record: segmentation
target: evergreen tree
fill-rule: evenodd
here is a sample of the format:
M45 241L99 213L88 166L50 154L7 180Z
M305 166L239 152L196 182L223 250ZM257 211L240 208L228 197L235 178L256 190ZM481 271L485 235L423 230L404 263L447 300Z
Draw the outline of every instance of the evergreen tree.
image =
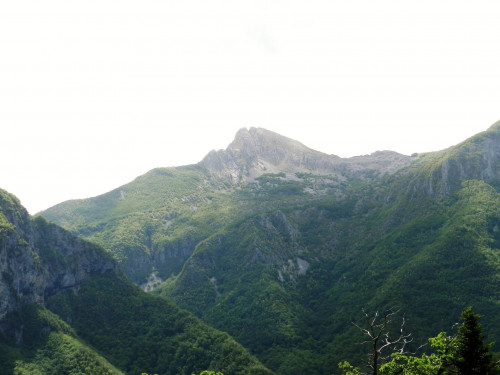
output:
M481 325L478 321L482 316L473 312L472 307L468 307L461 315L462 324L458 328L455 364L460 375L483 375L498 374L498 365L494 362L492 353L490 351L492 344L485 344Z
M459 326L457 334L453 336L449 336L444 332L429 340L435 353L430 354L424 354L420 357L404 354L401 349L393 353L390 362L383 364L380 368L380 373L388 375L500 375L500 363L494 361L490 348L494 344L485 344L481 325L478 320L483 316L473 313L472 306L461 313L462 324ZM343 362L338 365L344 375L368 375L347 362ZM378 373L375 369L373 373Z

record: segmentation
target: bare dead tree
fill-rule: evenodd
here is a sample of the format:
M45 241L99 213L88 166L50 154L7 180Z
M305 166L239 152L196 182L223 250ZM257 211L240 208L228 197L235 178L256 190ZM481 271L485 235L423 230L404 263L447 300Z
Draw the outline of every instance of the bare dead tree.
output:
M368 367L370 368L373 375L378 375L379 366L381 361L387 359L391 354L384 356L385 352L389 351L390 353L397 352L405 354L405 349L408 343L412 342L411 334L404 334L405 319L403 315L400 326L397 334L391 336L390 325L394 316L398 314L400 310L396 311L389 310L380 315L377 311L372 318L363 310L366 329L355 323L353 323L368 339L360 344L370 344L371 348L369 356Z

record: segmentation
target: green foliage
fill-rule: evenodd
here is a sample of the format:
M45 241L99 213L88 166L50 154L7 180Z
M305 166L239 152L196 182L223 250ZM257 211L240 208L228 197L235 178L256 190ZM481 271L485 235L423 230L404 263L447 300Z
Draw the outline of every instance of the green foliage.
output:
M338 363L338 367L342 370L342 375L362 375L362 373L360 372L359 368L352 366L349 362L345 361Z
M3 328L8 327L8 331L15 331L21 334L22 345L18 345L7 335L0 337L0 374L4 375L45 374L62 374L117 375L122 374L94 350L86 345L77 337L72 329L57 316L41 306L34 304L26 306L20 314L10 314L3 323Z
M408 327L426 336L450 326L466 302L474 303L487 313L488 329L495 335L494 327L500 326L497 302L494 297L497 289L499 260L497 243L496 218L500 217L500 203L498 193L483 181L468 181L447 200L436 201L423 197L416 198L399 193L388 202L376 200L388 190L364 190L353 193L348 199L321 198L314 201L271 200L252 188L212 195L212 203L173 219L166 231L198 245L178 272L162 290L183 307L193 312L211 325L228 332L239 342L250 349L270 368L280 373L307 372L323 374L342 358L350 357L359 362L362 355L358 347L351 344L358 333L349 328L351 319L362 306L373 309L383 306L399 306L408 312ZM132 216L128 225L124 222L118 238L147 232L145 224L153 222ZM152 247L166 249L171 243L160 236L162 230L152 226ZM305 274L297 274L297 257L307 260L311 265ZM131 249L143 247L141 238Z
M492 171L497 174L498 164L488 165L487 146L500 142L498 127L442 152L426 154L406 169L367 184L361 179L344 181L298 172L293 180L282 174L264 174L253 183L239 185L216 179L199 166L155 170L112 192L93 199L63 204L44 213L46 217L102 245L119 260L128 277L140 285L153 273L167 282L155 292L169 297L213 326L227 332L252 351L269 368L283 374L305 373L326 374L343 358L351 358L354 364L361 362L362 350L352 342L362 341L351 323L362 307L373 311L397 306L407 312L408 330L428 337L451 326L461 310L472 304L485 313L484 328L489 337L500 338L500 304L498 292L500 281L500 197L496 178L485 181L484 176ZM416 368L429 365L428 358L412 359L399 358L397 364ZM309 267L300 273L299 262Z
M2 189L0 189L0 244L3 239L7 235L14 232L15 228L11 221L14 219L15 220L20 218L19 212L22 210L19 200L16 197Z
M170 279L166 293L210 324L229 333L255 353L268 366L280 373L327 373L335 361L348 356L359 361L362 353L351 343L358 333L349 328L350 318L363 306L372 307L397 305L408 311L409 328L421 327L422 337L450 325L466 301L474 302L488 313L488 327L496 327L498 306L487 298L496 294L498 254L492 247L496 234L494 221L500 207L496 191L479 181L470 181L449 200L436 202L424 199L414 200L402 196L390 203L378 203L374 191L368 206L355 194L347 200L325 199L288 203L288 209L277 210L281 201L270 202L265 195L259 196L250 189L213 196L212 203L188 214L177 216L166 230L176 230L180 238L188 238L194 227L198 232L192 238L193 244L207 234L206 240L199 240L196 250L178 276ZM290 258L295 263L298 253L311 264L305 275L284 271ZM124 224L119 239L134 233L147 233L144 226L135 232L132 225ZM233 209L238 208L244 210L251 205L254 212L246 211L247 216L227 226L237 215ZM292 238L283 220L277 218L284 217L298 235ZM140 217L131 217L129 222L144 223ZM268 205L264 213L258 213L259 204ZM211 236L207 235L216 228L223 228ZM161 238L154 228L152 238ZM282 273L284 281L280 281L278 271Z
M239 186L215 179L205 170L197 165L178 168L160 168L151 171L128 184L101 196L87 200L67 202L54 207L42 213L44 217L104 247L120 262L128 277L136 283L143 283L154 270L164 280L181 271L184 264L199 243L231 224L253 215L284 207L290 203L303 205L312 200L318 200L315 196L304 193L304 189L319 185L327 190L338 183L324 176L306 176L296 181L285 180L285 173L267 174L259 177L256 183Z
M289 374L304 371L310 366L309 361L317 355L310 351L304 352L298 346L301 340L298 334L300 330L300 322L297 316L305 312L291 295L283 283L293 286L294 280L298 275L298 265L287 261L294 259L293 240L288 231L290 224L282 212L271 215L259 215L237 224L223 233L218 234L199 244L195 252L186 267L196 266L197 272L192 274L182 273L177 280L171 294L180 306L188 308L216 328L229 332L239 342L249 348L268 364L273 364L274 370L284 372L286 366ZM252 327L252 335L240 327ZM279 264L286 264L290 269L279 269ZM278 262L274 267L270 266L271 259ZM281 272L284 282L280 282L278 272ZM278 354L281 347L290 348ZM231 319L225 318L230 311Z
M392 361L382 366L380 370L381 374L394 375L400 374L405 375L437 375L441 374L442 363L440 358L434 354L429 356L424 354L420 357L407 356L399 353L394 353L392 356Z
M25 358L18 347L17 347L12 343L8 341L5 337L0 337L0 375L11 375L15 366L17 362L22 360Z
M454 364L458 369L460 374L465 375L481 375L498 374L500 371L500 366L493 361L493 356L490 350L492 344L488 345L484 343L484 336L482 332L482 328L479 323L480 315L474 313L471 306L462 313L461 317L462 323L458 329L456 348L456 357Z
M43 345L36 350L33 357L28 360L24 360L17 361L14 369L13 374L17 375L26 374L65 374L112 375L122 374L101 357L94 351L73 337L60 333L50 332L47 337Z
M235 374L267 374L271 373L245 350L226 334L211 329L186 312L164 299L146 294L126 281L111 274L90 280L80 289L77 296L71 292L59 294L50 299L48 304L51 310L71 320L73 326L78 334L119 368L128 374L141 374L144 370L161 374L191 374L207 368L217 368L224 372Z
M272 373L229 336L205 325L186 311L182 311L171 302L145 293L114 271L113 264L103 249L79 238L38 216L31 220L19 204L11 196L6 195L1 207L5 217L13 222L13 234L9 239L8 252L2 251L2 258L11 251L23 261L27 253L37 259L37 274L21 263L2 268L0 291L4 291L4 282L11 288L15 277L25 276L29 282L27 287L22 286L16 291L19 305L0 322L0 374L122 374L113 364L128 374L137 374L143 369L152 370L162 374L189 374L193 371L217 368L232 374L264 375ZM52 311L39 304L28 304L23 295L32 293L31 284L44 289L45 295L42 299ZM103 358L101 354L111 361L113 366Z
M435 350L437 358L439 359L441 367L443 370L452 366L456 355L456 346L457 342L456 340L456 336L448 336L445 332L441 332L435 337L429 339L431 347Z
M456 357L456 337L447 336L446 332L441 332L436 337L428 339L435 353L427 354L423 354L419 357L412 355L407 355L397 352L391 354L391 361L381 366L380 373L388 375L439 375L447 373L453 373L453 363Z
M434 338L428 339L435 353L424 354L419 357L404 354L397 352L392 354L391 361L381 366L380 373L388 375L432 375L449 374L472 375L494 375L500 373L500 364L493 361L493 355L489 351L491 345L485 345L481 327L478 321L481 317L473 312L471 306L461 313L462 322L455 337L448 337L444 331Z

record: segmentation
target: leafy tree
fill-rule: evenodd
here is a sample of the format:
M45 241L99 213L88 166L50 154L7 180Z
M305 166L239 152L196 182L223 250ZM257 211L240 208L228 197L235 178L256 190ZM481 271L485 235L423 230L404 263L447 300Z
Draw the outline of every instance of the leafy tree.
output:
M433 354L429 356L424 354L420 357L407 356L400 353L393 353L392 357L392 361L381 366L380 371L382 374L389 375L440 375L441 361L437 355Z
M436 355L440 358L441 364L438 374L445 374L445 369L450 367L455 359L456 347L456 336L449 336L444 332L440 332L436 337L428 339L432 348L436 350Z
M342 371L342 375L363 375L362 371L361 373L359 369L359 368L353 366L347 361L346 361L339 363L339 367Z
M441 332L438 336L429 339L431 346L437 352L430 355L424 354L420 357L410 356L399 353L393 353L391 361L381 366L380 373L387 375L442 375L446 373L446 369L449 368L454 358L456 343L456 337L447 336L446 332Z

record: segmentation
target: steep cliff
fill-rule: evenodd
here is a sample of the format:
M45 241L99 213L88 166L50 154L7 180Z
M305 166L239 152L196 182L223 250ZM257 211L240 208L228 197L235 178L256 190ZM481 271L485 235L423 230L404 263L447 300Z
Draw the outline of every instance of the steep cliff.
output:
M117 272L117 265L101 248L80 239L61 228L46 222L41 216L33 220L15 197L0 189L0 321L8 312L19 309L23 305L35 302L43 305L48 297L62 290L69 288L76 288L90 275L101 274L109 272Z
M466 180L483 180L496 185L500 182L500 121L492 126L486 131L475 136L435 156L432 165L433 169L428 183L429 193L441 196L445 196L457 190L460 186L461 181Z

